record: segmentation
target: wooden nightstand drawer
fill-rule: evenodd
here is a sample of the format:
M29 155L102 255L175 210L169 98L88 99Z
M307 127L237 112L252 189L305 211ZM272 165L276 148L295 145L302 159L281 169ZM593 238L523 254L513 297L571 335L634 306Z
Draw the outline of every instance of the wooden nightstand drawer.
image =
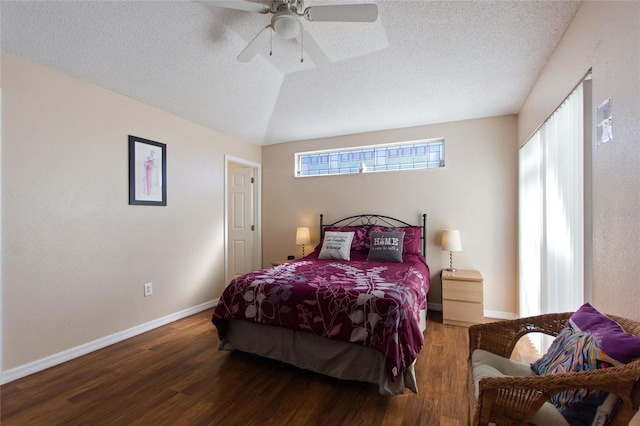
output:
M460 301L482 303L483 301L483 294L482 283L475 282L461 281L446 279L447 285L443 287L443 299L447 299Z
M481 275L478 271L470 270L458 270L454 272L450 271L443 271L441 275L442 281L443 309L443 323L466 326L483 322L484 318L483 297L483 279Z
M483 305L479 303L475 303L447 300L443 300L443 324L449 324L467 326L484 322L483 309Z

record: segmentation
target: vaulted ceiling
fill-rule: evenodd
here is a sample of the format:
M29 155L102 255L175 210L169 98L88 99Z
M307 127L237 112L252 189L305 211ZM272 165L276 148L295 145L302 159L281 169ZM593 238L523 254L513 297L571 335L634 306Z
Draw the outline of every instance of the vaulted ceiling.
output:
M270 21L272 16L218 7L207 1L0 1L1 48L245 141L260 145L517 113L532 86L578 9L579 1L372 1L378 5L378 19L372 23L302 22L329 59L330 64L317 68L306 54L302 63L300 43L272 36L272 56L267 47L246 64L235 59L249 43ZM307 0L304 6L368 2Z

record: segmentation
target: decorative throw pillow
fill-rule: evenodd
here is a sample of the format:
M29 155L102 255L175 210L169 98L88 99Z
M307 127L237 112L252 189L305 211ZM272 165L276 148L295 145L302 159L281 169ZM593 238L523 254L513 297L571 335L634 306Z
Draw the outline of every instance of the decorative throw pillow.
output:
M368 243L367 228L363 227L355 226L346 226L340 227L337 226L333 227L325 227L324 230L326 232L330 231L333 232L354 232L354 236L351 245L351 250L362 251L366 251Z
M531 364L532 371L541 375L585 371L625 364L640 356L640 338L624 331L620 325L594 308L590 304L586 303L575 312L550 346L548 351L542 358ZM590 423L594 418L597 408L606 398L607 394L602 392L589 392L585 388L562 392L553 396L550 401L556 406L570 424L585 422Z
M407 226L399 229L404 232L403 251L405 253L411 254L415 254L420 253L422 232L422 228L418 226Z
M385 227L378 225L373 225L369 231L369 237L372 232L388 232L397 231L404 232L403 243L403 252L410 254L418 254L421 246L422 227L416 226L392 227ZM370 249L370 236L367 240L366 248Z
M370 261L385 261L402 263L402 256L404 233L400 231L384 232L374 231L370 233L370 248L367 260Z
M354 236L354 232L336 232L328 231L330 232L325 232L322 247L318 257L320 259L327 259L350 260L351 246L352 240Z

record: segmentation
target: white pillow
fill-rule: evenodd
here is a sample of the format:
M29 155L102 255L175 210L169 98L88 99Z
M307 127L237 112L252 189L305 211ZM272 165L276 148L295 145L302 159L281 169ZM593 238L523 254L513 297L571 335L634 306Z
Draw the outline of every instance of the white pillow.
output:
M318 257L320 259L327 259L350 260L351 244L354 237L354 232L345 232L327 231L324 235L324 239L320 253Z
M597 408L596 415L593 421L592 426L600 426L604 425L613 411L619 399L618 396L610 392L609 394L603 403Z

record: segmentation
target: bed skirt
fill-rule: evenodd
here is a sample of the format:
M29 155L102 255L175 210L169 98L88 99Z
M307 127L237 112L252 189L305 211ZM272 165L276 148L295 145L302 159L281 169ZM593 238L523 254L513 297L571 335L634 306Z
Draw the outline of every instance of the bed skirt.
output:
M305 332L272 326L253 323L248 321L230 319L225 339L219 342L218 349L225 350L238 350L258 355L339 379L360 381L376 384L381 395L389 395L403 394L406 387L416 393L418 391L414 368L415 362L406 369L402 376L395 381L390 380L384 355L375 349L351 343L327 339ZM421 321L421 328L424 332L425 321Z

